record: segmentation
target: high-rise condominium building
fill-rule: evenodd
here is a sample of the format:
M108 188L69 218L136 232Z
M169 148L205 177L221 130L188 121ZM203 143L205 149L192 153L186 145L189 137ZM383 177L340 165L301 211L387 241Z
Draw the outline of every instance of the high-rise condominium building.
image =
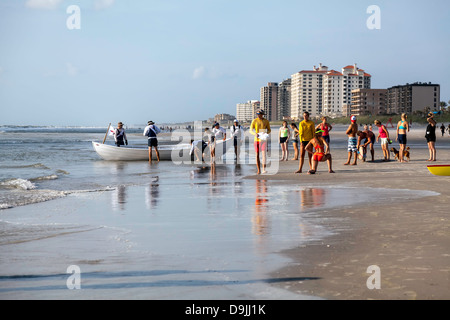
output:
M237 104L236 109L236 119L240 122L251 122L256 116L256 111L258 110L260 106L260 102L256 100L252 100L245 103L241 103Z
M278 91L277 114L277 119L275 120L282 120L290 118L291 108L291 79L287 79L283 81L278 85Z
M328 71L328 67L324 66L321 63L317 69L314 65L314 70L303 70L291 76L291 119L301 120L305 111L309 112L311 116L318 116L322 113L323 97L323 78Z
M356 89L370 89L371 85L371 75L367 73L362 69L358 69L356 64L344 67L341 72L333 70L329 71L324 77L323 104L322 114L329 116L350 116L351 112L352 95L352 91Z
M267 86L261 88L260 93L260 98L261 108L266 112L266 118L270 121L276 121L278 113L278 83L273 82L269 82Z
M418 83L409 84L388 88L387 99L387 113L394 114L398 114L405 113L410 114L419 111L425 112L427 108L432 111L436 111L439 110L440 104L440 85L438 84L425 83L417 82Z
M375 115L386 114L387 106L387 89L356 89L352 91L352 95L351 114L359 116L370 115Z

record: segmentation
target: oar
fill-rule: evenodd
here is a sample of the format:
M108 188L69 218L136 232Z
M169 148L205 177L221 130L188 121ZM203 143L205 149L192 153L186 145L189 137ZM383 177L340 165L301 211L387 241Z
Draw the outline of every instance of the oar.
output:
M111 125L111 123L109 123L108 128L105 135L103 142L104 145L105 143L105 142L107 138L109 131L109 129Z

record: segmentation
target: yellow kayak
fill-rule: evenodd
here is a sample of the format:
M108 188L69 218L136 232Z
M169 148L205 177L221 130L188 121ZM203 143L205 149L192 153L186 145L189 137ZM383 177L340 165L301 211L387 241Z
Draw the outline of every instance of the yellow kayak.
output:
M450 176L450 165L432 165L427 167L429 170L433 175L442 176Z

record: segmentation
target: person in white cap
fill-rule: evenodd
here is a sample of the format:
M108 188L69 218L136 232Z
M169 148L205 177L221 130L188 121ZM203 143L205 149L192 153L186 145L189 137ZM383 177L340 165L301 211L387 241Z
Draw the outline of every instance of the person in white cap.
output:
M235 121L234 119L234 124L230 127L231 135L233 138L234 142L235 160L238 160L239 151L242 139L243 134L243 130L237 119Z
M358 150L357 146L358 142L357 134L358 130L358 126L356 122L357 121L356 116L351 116L350 121L351 119L351 123L348 128L346 132L348 136L348 161L343 165L351 165L357 165L357 154ZM354 160L353 163L351 163L352 156L354 156Z

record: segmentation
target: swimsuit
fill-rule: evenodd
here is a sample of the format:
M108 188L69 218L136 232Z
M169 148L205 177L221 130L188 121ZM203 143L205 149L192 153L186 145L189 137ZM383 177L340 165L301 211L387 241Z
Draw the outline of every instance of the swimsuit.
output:
M355 137L349 137L348 142L348 152L355 152L359 151L357 149L357 138Z
M313 155L313 160L316 161L321 162L325 156L324 149L322 148L324 147L319 144L314 144L315 152ZM316 142L315 140L314 142Z

